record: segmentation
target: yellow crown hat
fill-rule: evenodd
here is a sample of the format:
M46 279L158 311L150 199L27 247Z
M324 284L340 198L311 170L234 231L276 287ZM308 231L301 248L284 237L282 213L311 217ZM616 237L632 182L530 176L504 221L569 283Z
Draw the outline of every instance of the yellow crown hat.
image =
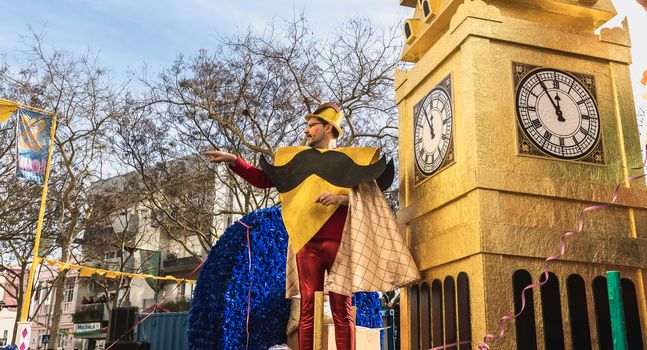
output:
M307 122L310 118L315 117L325 121L331 124L337 131L340 138L343 134L340 125L344 115L339 104L335 102L330 102L326 103L321 103L317 108L314 113L305 115L305 119Z

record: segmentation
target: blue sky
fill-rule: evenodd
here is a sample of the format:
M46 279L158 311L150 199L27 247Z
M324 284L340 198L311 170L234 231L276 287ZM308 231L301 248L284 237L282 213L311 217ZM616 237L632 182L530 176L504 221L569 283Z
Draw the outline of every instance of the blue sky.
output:
M241 1L195 0L110 0L106 1L80 0L25 0L3 2L3 24L0 28L0 53L9 63L17 63L24 59L21 51L28 47L23 38L29 31L29 25L37 32L45 30L47 44L81 54L89 50L98 55L100 62L107 66L117 78L125 76L128 70L137 71L145 61L151 73L169 64L181 53L191 55L201 48L215 48L218 44L218 37L244 31L249 27L260 31L276 18L290 18L303 11L316 33L322 37L327 35L347 17L362 16L387 26L399 26L402 20L412 15L412 9L399 6L399 0L286 0L264 1L255 0ZM645 91L639 82L642 71L647 70L647 13L633 0L613 0L619 14L609 25L618 25L624 16L628 16L633 39L633 49L634 64L632 68L635 96L638 101Z
M3 25L0 29L0 54L7 54L8 62L19 62L21 54L19 50L27 47L22 37L29 33L28 25L38 32L45 28L48 44L75 52L83 53L89 49L100 54L100 60L118 75L129 68L136 69L145 61L151 69L170 64L179 53L190 55L202 48L212 48L218 45L218 37L244 31L250 28L262 30L275 18L291 18L296 14L304 12L318 34L324 36L347 17L360 15L388 25L396 25L411 11L399 6L397 0L385 0L373 1L371 6L363 6L367 1L221 1L193 0L178 1L164 0L111 0L107 1L73 0L48 1L44 0L26 0L21 2L13 1L3 4Z

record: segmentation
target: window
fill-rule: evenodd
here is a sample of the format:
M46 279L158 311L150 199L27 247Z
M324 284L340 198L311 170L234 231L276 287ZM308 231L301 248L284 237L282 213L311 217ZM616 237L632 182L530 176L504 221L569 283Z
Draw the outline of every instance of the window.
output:
M58 347L61 348L65 348L67 345L67 333L71 330L69 329L64 329L62 333L59 333L59 343Z
M534 298L532 289L524 290L528 285L532 284L532 278L528 271L522 269L514 272L513 277L513 297L515 308L515 315L521 311L522 299L522 293L524 293L526 302L524 310L515 321L516 341L518 349L537 350L537 343L535 323Z
M643 342L637 297L634 283L630 279L622 278L621 281L622 296L624 305L625 319L628 343L628 349L643 350Z
M64 298L65 302L72 302L74 297L74 287L76 287L72 284L67 284L66 286L65 284Z
M32 342L35 342L39 347L42 342L43 336L46 334L44 330L39 330L38 333L38 335L36 339L32 339Z
M419 312L419 285L412 285L409 290L409 297L411 334L411 339L410 348L416 350L420 348L420 331L419 327L420 323Z
M421 345L420 343L422 349L427 349L431 348L431 332L430 293L430 288L428 282L423 282L420 288L420 296L419 300L420 312L419 310L420 318L419 320L420 324L420 333Z
M182 282L179 287L180 287L179 290L179 296L185 296L186 290L186 283L184 282Z
M540 276L540 282L547 282L540 288L540 292L544 330L544 338L546 349L557 350L565 350L562 320L560 290L558 278L554 273L549 272L547 281L545 273Z
M188 299L192 299L193 297L193 293L195 288L195 284L189 284L189 288L188 290L189 294L187 296Z
M467 274L464 272L458 273L457 284L457 299L459 339L460 342L465 341L469 341L471 338L471 317L469 301L469 282ZM468 350L472 348L470 344L461 344L458 350Z
M105 260L109 260L116 259L117 257L116 251L112 250L114 251L108 251L104 253L104 256Z
M432 282L431 301L432 307L432 345L435 347L444 345L443 334L443 317L442 294L442 282L438 279L434 279Z
M445 325L445 344L452 344L457 342L457 333L456 310L455 282L452 276L447 276L444 281L443 288L444 301Z
M592 350L588 312L586 290L585 282L582 277L576 274L573 274L568 277L567 282L568 309L571 329L571 333L573 348L577 349L588 350Z
M595 311L598 335L599 349L602 350L613 350L613 340L611 328L610 314L607 284L606 278L602 276L598 276L593 281L593 291Z
M411 349L428 349L432 347L441 347L446 344L456 343L460 334L460 340L471 340L471 334L469 300L469 287L467 273L461 272L458 276L458 299L455 279L451 276L445 277L444 282L439 279L435 279L429 284L426 280L419 285L412 285L409 289L409 298L411 334ZM470 344L463 344L457 348L461 350L470 349ZM457 308L459 313L457 318Z

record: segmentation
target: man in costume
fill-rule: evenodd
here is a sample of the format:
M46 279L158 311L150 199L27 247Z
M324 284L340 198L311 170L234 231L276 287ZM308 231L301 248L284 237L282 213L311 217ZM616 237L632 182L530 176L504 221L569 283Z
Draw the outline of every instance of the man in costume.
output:
M231 170L257 188L277 187L282 204L282 217L290 240L286 265L286 297L300 296L299 344L300 350L312 349L314 320L314 291L328 290L335 329L336 347L340 350L353 350L355 345L351 301L352 294L361 291L389 291L420 279L418 270L398 228L393 215L380 189L388 188L393 179L393 163L386 164L385 158L378 159L379 149L364 147L338 148L335 141L342 135L341 122L343 114L337 103L323 103L311 114L305 116L307 124L305 134L308 147L282 147L277 150L273 166L262 158L260 163L262 170L253 167L240 158L227 152L211 151L203 153L211 162L227 162Z

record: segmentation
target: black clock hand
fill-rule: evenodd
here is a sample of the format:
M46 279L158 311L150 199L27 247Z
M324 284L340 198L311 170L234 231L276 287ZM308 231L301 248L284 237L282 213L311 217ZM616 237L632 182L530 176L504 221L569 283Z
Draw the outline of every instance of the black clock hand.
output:
M435 134L432 122L433 116L432 114L431 119L429 117L425 109L425 118L428 123L430 128L432 140L433 139L435 138Z
M563 118L563 113L561 110L561 108L560 103L561 99L557 93L556 94L555 98L556 104L556 113L558 117L558 121L560 122L564 122L566 121L564 117Z
M563 118L563 114L559 105L560 104L555 103L550 95L547 88L541 79L540 81L539 79L539 83L547 95L551 103L555 109L557 117L558 117L558 121L562 122L566 120Z

